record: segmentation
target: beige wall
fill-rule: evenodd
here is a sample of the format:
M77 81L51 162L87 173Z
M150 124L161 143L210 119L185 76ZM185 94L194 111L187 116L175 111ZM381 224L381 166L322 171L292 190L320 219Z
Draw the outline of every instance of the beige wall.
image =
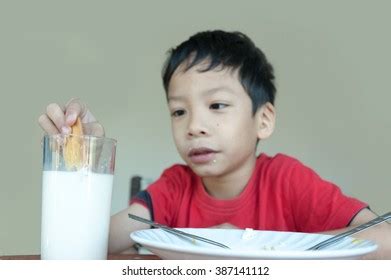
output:
M179 160L171 138L169 123L160 76L161 65L165 57L165 51L200 30L219 28L244 31L263 49L276 69L278 88L277 108L278 112L277 129L273 137L260 147L269 154L283 152L295 156L313 168L324 177L337 183L347 193L369 202L375 211L384 212L390 209L391 186L390 167L391 150L389 145L391 136L390 93L391 38L389 34L391 3L386 1L177 1L87 1L63 2L17 1L0 2L0 113L1 131L0 253L9 254L38 253L40 244L41 149L40 144L41 132L35 120L49 102L64 102L76 96L86 101L106 128L108 136L118 139L118 154L112 212L116 212L127 205L129 175L136 174L157 177L164 168Z

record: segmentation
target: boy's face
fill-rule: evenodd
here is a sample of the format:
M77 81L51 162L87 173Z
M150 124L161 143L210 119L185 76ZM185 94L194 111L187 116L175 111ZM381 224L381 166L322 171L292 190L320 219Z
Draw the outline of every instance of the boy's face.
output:
M251 162L255 163L257 138L262 138L259 133L262 125L262 114L259 109L255 116L252 113L252 101L240 83L237 72L230 69L220 69L203 72L199 72L206 64L195 66L184 72L182 66L178 67L171 79L168 90L168 103L172 124L172 130L176 146L181 156L197 175L201 177L219 177L229 174L247 166Z

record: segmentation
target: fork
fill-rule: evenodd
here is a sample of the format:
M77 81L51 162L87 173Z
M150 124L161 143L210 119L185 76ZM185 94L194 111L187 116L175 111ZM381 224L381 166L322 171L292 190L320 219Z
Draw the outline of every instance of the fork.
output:
M222 248L229 249L231 249L229 247L221 243L196 235L192 234L179 230L160 224L154 222L150 220L128 213L128 217L130 218L149 225L155 228L159 228L165 231L180 237L185 237L197 240L217 246Z
M376 218L345 232L338 234L319 243L307 249L306 250L306 251L313 250L318 250L328 246L337 242L346 237L362 231L391 219L391 212L389 212Z

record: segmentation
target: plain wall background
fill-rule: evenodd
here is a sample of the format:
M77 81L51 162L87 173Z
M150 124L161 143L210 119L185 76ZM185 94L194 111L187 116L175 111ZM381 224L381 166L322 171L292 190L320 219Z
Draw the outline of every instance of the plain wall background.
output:
M249 35L265 53L275 68L277 79L277 128L272 138L261 144L260 149L270 154L281 152L294 156L317 171L321 176L338 184L344 192L368 202L374 210L381 213L390 210L390 144L391 128L390 107L391 23L391 1L165 1L0 1L0 119L1 125L0 254L38 254L40 250L41 172L41 131L36 120L50 102L64 103L72 97L81 97L105 126L107 136L118 139L115 185L113 195L112 214L127 206L130 175L139 174L155 179L167 166L180 161L172 140L169 120L160 74L166 51L199 31L209 29L239 30Z

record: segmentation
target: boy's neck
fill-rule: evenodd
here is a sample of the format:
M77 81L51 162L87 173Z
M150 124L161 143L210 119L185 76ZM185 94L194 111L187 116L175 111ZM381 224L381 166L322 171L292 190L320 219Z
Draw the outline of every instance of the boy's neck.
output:
M202 178L203 185L208 193L215 198L220 199L232 199L240 195L247 185L253 173L256 163L257 156L253 155L255 156L251 158L244 164L238 169L234 171L219 177L206 177Z

